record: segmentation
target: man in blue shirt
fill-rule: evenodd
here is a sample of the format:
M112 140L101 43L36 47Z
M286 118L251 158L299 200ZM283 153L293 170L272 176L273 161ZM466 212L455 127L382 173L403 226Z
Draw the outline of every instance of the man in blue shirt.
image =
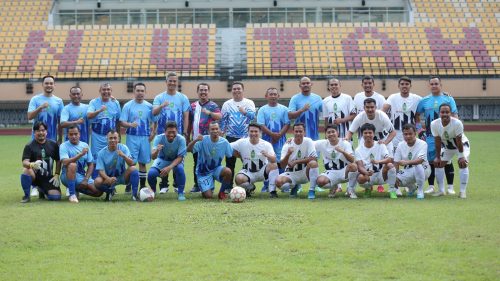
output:
M78 199L76 195L76 191L95 197L99 197L102 195L102 191L97 190L94 186L91 176L94 169L93 157L89 150L89 145L86 143L80 140L80 128L76 125L71 125L67 131L68 140L61 144L59 148L60 159L62 166L61 182L68 187L69 193L69 201L73 203L78 203ZM87 170L84 169L87 165Z
M226 157L226 159L233 155L233 151L228 141L224 138L220 136L219 124L216 122L212 122L209 127L210 133L209 137L200 135L188 145L187 150L188 152L198 153L198 161L196 169L196 173L198 174L198 185L204 198L212 198L214 186L214 179L222 183L218 194L218 198L222 200L226 199L225 189L231 188L232 180L232 173L230 169L221 165L222 160Z
M455 101L450 95L442 91L442 84L439 77L431 77L429 80L429 85L431 93L422 99L417 106L416 115L417 125L419 121L422 127L425 131L425 140L428 145L428 151L427 155L431 168L431 174L428 180L429 187L424 193L431 193L435 191L434 186L435 170L433 162L436 155L434 138L432 135L430 125L433 120L440 118L439 113L439 109L440 105L446 103L450 104L452 116L458 118L458 112ZM448 194L455 194L453 186L454 176L454 168L451 162L445 166L445 171L448 184Z
M31 98L28 108L27 115L28 120L41 121L47 125L47 138L56 141L60 144L62 141L62 130L59 126L59 122L64 105L62 99L54 95L55 79L53 76L47 75L42 78L43 92L38 94ZM32 132L32 139L36 138Z
M88 144L89 142L89 124L87 116L88 105L80 102L83 96L82 90L79 86L75 86L70 89L70 95L71 103L65 106L64 107L61 114L60 127L65 129L65 140L68 140L68 135L67 131L70 126L78 126L80 134L80 140Z
M309 77L302 77L299 84L301 92L293 95L289 103L289 108L290 112L288 114L289 119L295 119L295 123L301 123L305 124L306 130L306 136L314 140L319 140L319 122L322 109L322 98L318 95L312 92L312 86L313 84Z
M101 149L107 146L107 133L112 130L115 130L118 134L119 139L120 137L120 132L119 119L121 111L119 102L111 97L112 88L110 83L102 83L99 90L101 97L91 100L87 112L87 117L90 121L92 130L90 147L94 160L97 160L97 155ZM94 171L93 178L97 177L97 170Z
M108 145L100 151L99 151L96 162L96 169L99 175L94 181L95 187L106 193L105 201L110 201L115 193L115 186L119 184L126 184L130 183L132 186L132 200L137 202L137 194L139 182L139 177L138 172L135 166L135 162L131 156L130 152L126 145L119 143L119 136L117 132L112 129L107 134Z
M120 126L127 128L126 132L127 136L126 140L126 144L130 151L135 163L139 163L139 168L140 188L145 187L147 173L146 166L151 160L150 142L154 136L150 128L151 123L154 122L152 112L152 104L145 100L146 86L142 83L138 83L134 85L134 99L126 103L123 108L120 117ZM128 185L126 191L128 192L129 187Z
M186 154L186 139L181 135L177 134L177 125L175 121L167 121L166 126L165 133L156 136L153 143L153 149L151 157L155 160L154 161L148 173L148 182L152 190L156 192L157 177L167 177L171 170L175 174L174 181L178 191L178 201L185 201L184 189L186 181L186 178L184 170L184 158Z

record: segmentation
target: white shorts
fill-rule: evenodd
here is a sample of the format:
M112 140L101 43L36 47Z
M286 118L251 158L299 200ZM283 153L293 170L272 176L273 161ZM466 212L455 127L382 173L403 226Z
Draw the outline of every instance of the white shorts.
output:
M401 182L400 186L405 187L411 186L415 184L416 184L415 172L415 168L409 168L407 169L400 169L397 174L396 176L399 181ZM430 166L426 165L424 167L424 171L425 179L423 180L427 180L431 174L431 170Z
M344 169L336 170L327 170L319 176L324 176L328 178L330 181L331 185L336 187L336 185L340 183L344 183L348 181L348 180L345 174L346 172L346 167L342 168Z
M375 173L371 176L370 177L370 181L367 183L364 184L375 185L380 185L385 184L385 180L383 178L382 171L380 171Z
M261 182L265 180L266 180L266 176L265 172L267 165L265 165L257 172L251 172L246 169L244 169L240 170L237 174L242 174L248 177L250 181L250 183Z
M441 160L446 162L451 161L454 157L454 156L459 154L458 149L455 149L451 150L444 148L442 148L441 155ZM463 150L463 154L466 160L468 161L470 154L470 148L467 144L467 147L464 143L463 147L464 151Z
M295 171L285 172L279 175L289 178L292 182L292 185L300 184L304 184L309 182L309 180L306 173L306 168L303 169L299 171Z

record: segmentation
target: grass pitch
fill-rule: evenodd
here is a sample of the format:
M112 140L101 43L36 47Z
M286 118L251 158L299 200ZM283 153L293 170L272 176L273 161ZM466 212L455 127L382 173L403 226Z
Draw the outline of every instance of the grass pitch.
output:
M390 201L387 194L375 194L374 198L353 200L343 198L329 199L323 193L314 201L307 200L304 192L299 199L291 199L282 192L277 200L269 200L267 194L259 194L241 204L203 200L199 194L187 194L187 202L178 202L172 192L164 196L160 196L152 203L131 202L121 186L112 204L84 196L76 206L67 202L50 202L34 199L30 204L19 204L22 194L19 179L22 149L29 137L1 137L0 154L2 196L0 198L0 280L500 280L500 240L498 175L500 150L495 149L500 133L468 133L472 148L468 199L460 200L455 196L435 198L428 197L422 202L409 197ZM188 177L187 190L192 186L192 157L188 155L186 167ZM458 192L458 166L456 170L455 188Z

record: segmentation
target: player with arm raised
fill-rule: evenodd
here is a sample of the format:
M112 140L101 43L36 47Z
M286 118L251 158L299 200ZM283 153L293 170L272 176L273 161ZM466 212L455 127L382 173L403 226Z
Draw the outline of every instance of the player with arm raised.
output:
M470 145L468 140L464 133L463 124L461 121L451 116L452 114L452 105L444 103L439 108L440 118L432 121L431 126L432 135L435 137L435 142L436 156L434 160L436 179L440 190L432 196L441 196L445 195L445 188L444 184L445 170L444 168L447 163L453 159L455 155L458 157L458 161L460 177L460 189L459 198L466 199L466 192L469 176L468 161L470 153Z

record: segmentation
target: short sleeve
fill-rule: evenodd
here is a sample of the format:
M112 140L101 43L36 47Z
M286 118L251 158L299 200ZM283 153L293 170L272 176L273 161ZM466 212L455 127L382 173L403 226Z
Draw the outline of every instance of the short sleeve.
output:
M59 149L59 155L61 160L64 159L68 159L70 158L68 152L67 147L66 149L66 145L62 144Z
M60 123L67 122L69 119L69 112L68 107L64 107L61 113Z

